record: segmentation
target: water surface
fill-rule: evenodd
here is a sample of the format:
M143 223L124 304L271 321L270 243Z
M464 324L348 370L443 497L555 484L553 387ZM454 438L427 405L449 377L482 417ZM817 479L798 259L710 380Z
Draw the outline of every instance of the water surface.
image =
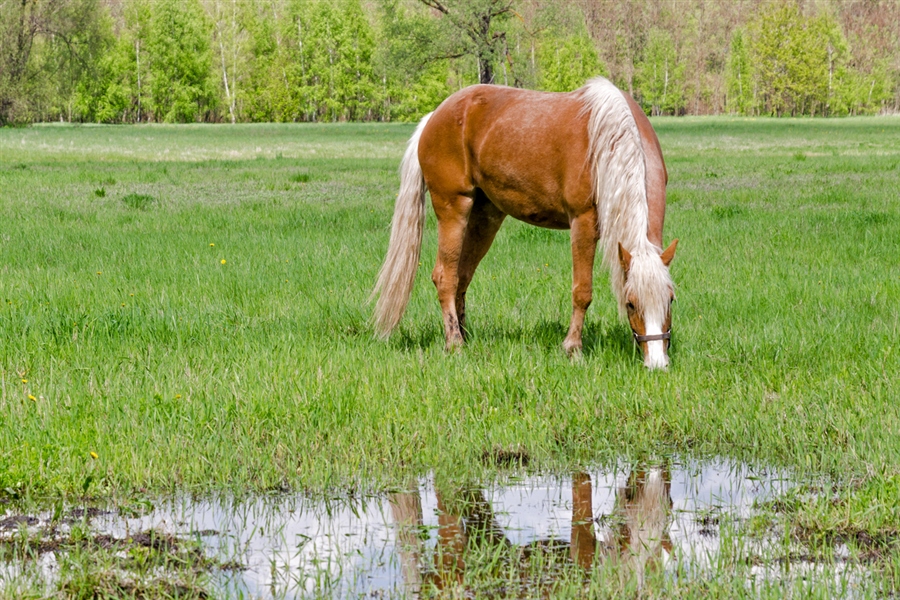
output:
M243 568L218 570L213 575L214 587L229 597L271 598L416 596L423 588L445 588L466 581L467 551L499 547L527 561L537 556L546 562L589 569L609 563L640 583L651 568L698 575L713 567L720 551L722 521L749 518L758 502L768 500L796 485L782 473L722 461L684 465L660 464L637 468L583 471L566 477L528 476L488 485L438 490L433 476L410 482L407 488L380 496L316 501L293 495L198 500L185 497L155 501L142 515L120 510L94 510L80 515L97 534L123 539L151 530L181 538L200 540L208 554ZM0 536L10 537L19 527L34 528L51 519L49 514L26 517L9 512L0 519ZM46 576L52 580L56 558L51 551L39 559ZM17 565L5 565L7 576L15 572Z

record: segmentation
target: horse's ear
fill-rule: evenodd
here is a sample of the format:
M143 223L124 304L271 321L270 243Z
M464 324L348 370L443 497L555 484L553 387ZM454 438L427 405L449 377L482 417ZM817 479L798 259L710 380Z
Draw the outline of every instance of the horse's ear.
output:
M676 237L672 242L667 249L662 252L661 257L663 264L667 267L669 266L674 257L678 240Z
M620 264L622 269L623 273L627 274L629 270L632 258L631 254L622 246L621 242L618 242L618 252Z

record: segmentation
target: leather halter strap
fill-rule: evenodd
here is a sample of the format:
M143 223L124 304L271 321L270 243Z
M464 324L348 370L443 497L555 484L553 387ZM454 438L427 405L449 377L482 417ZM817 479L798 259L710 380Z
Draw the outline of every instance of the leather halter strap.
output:
M671 336L671 330L664 333L649 335L641 335L634 332L633 333L634 340L639 343L643 343L653 341L670 340Z

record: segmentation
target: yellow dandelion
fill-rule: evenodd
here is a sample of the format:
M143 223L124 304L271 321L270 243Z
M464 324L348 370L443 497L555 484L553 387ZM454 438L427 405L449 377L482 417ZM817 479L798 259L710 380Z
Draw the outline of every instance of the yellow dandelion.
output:
M36 402L36 397L33 395L29 394L28 397L28 399L34 402Z
M92 451L90 453L91 458L94 459L98 459L99 455L96 452Z
M221 259L220 264L224 265L226 264L226 260L225 259Z
M23 384L27 384L28 382L28 380L23 378L22 380L21 380Z
M175 399L179 399L183 396L180 394L176 394L175 397Z
M102 273L102 271L97 271L96 273L97 275L101 275Z
M121 303L121 306L124 307L126 306L126 303Z
M216 245L213 243L211 243L210 242L209 247L213 247Z
M130 297L134 297L134 294L132 293L131 292Z

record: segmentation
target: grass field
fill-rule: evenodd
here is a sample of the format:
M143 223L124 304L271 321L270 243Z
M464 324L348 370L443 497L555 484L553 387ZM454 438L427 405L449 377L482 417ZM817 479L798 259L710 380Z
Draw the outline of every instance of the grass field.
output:
M392 487L411 475L434 471L449 480L484 480L497 474L484 456L508 451L528 455L529 469L565 473L581 466L669 457L719 457L792 469L803 476L835 482L834 497L798 500L785 511L794 530L834 536L866 531L895 552L900 516L900 131L900 119L793 120L684 118L655 120L670 175L665 239L681 239L672 269L677 288L670 369L662 374L645 370L616 314L606 275L598 269L585 335L585 359L571 364L560 349L569 319L571 262L567 234L506 222L467 294L472 343L460 354L444 354L439 308L429 276L436 248L433 216L429 216L423 258L411 304L398 333L387 343L373 339L367 298L386 248L399 160L412 125L50 126L0 130L0 490L5 498L110 497L145 492L256 492L287 488L313 493ZM883 560L889 581L896 580L899 552Z

